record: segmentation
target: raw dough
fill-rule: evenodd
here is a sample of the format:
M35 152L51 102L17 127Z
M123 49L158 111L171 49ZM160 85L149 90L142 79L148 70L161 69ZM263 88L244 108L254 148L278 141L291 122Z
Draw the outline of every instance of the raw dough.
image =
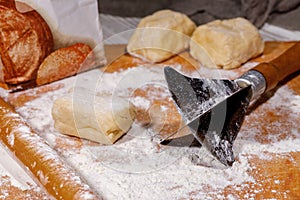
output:
M168 10L163 10L155 13L142 19L139 24L137 28L133 34L130 39L127 47L127 51L132 55L143 59L147 61L154 62L160 62L167 59L176 54L188 48L189 44L190 37L197 26L185 15L181 13Z
M243 18L236 18L228 20L216 20L207 24L199 26L195 31L192 36L190 43L190 52L193 57L199 61L203 65L210 68L219 68L230 69L238 67L245 62L251 58L256 56L262 53L264 48L264 43L256 27L247 20Z
M52 115L55 123L54 124L55 128L62 134L71 135L97 142L104 144L112 144L129 130L133 122L134 114L133 108L129 102L122 98L109 95L100 94L94 95L85 89L78 89L71 94L58 98L54 103L52 110Z

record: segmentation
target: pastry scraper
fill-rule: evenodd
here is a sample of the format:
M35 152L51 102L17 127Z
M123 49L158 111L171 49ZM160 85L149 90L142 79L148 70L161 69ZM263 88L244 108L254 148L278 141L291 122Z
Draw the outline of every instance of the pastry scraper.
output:
M234 80L228 80L206 79L192 78L184 75L169 67L164 68L165 77L169 90L178 109L190 130L194 138L214 156L218 160L226 166L231 166L235 160L233 150L233 143L241 127L250 103L266 92L276 87L278 83L292 73L297 72L300 68L300 42L297 42L289 48L275 59L268 63L261 63L240 77ZM160 142L164 145L172 145L175 140L184 142L184 137L179 138L173 137L179 132L175 132Z

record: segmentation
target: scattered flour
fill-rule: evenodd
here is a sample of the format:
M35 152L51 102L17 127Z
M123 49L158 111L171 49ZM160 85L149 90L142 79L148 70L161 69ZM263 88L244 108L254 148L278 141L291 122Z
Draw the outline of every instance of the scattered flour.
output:
M278 153L296 151L300 149L300 134L296 128L291 131L295 137L290 137L271 144L262 144L255 140L254 136L259 133L259 129L242 128L234 144L235 155L238 161L230 168L214 168L192 163L191 155L197 155L200 160L208 159L205 154L201 155L198 148L174 147L158 148L158 144L153 141L147 128L134 124L132 129L120 140L116 144L109 146L91 145L87 142L78 150L67 149L61 152L69 164L75 168L100 195L107 199L188 199L192 193L195 199L211 198L208 194L200 189L207 186L215 190L223 189L227 186L256 181L247 173L252 170L247 155L252 154L258 155L263 159L263 152ZM72 86L86 87L100 93L108 93L128 97L134 89L142 87L148 84L157 85L165 85L162 68L153 68L145 66L140 66L137 68L133 68L116 73L102 73L98 70L94 70L81 74L77 78L73 77L62 81L66 86L58 90L47 93L41 97L27 103L16 110L29 122L29 124L48 141L51 146L56 146L56 138L61 136L54 128L51 113L51 105L56 98L68 92ZM282 106L293 115L299 116L300 98L291 91L287 86L283 86L264 104L274 108ZM132 100L135 105L145 108L150 103L142 99L136 98ZM292 99L288 102L281 96L287 96ZM228 199L235 199L235 196L227 196ZM228 73L225 77L233 75ZM220 195L221 199L226 197Z
M292 96L291 103L291 110L295 113L300 113L300 95L294 96L296 95Z
M131 102L137 107L147 109L150 107L151 103L150 101L146 99L139 96L135 97L134 97Z

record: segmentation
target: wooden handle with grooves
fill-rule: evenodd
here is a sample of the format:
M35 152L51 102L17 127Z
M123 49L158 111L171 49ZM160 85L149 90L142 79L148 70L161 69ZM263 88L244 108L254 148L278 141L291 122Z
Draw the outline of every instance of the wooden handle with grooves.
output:
M0 98L0 142L6 145L9 150L13 153L18 160L22 162L39 181L49 193L57 199L75 199L79 200L94 199L100 199L92 190L76 173L72 168L68 166L62 158L48 145L46 141L33 131L28 124L24 121L20 115L16 113L13 107Z
M253 69L259 72L265 77L267 85L266 87L266 91L268 91L274 88L275 88L278 83L279 82L289 75L299 70L300 70L300 42L295 42L295 44L285 51L275 59L268 63L262 63L257 66Z

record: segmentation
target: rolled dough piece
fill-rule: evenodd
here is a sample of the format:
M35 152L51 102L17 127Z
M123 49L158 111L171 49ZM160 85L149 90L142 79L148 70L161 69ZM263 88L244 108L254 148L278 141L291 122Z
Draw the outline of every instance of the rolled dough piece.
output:
M243 18L233 18L235 19L223 20L216 20L207 24L199 26L195 31L192 36L190 43L190 54L196 59L203 65L210 68L217 68L230 69L239 67L243 63L253 57L257 56L263 52L264 47L264 43L256 27L247 20Z
M139 24L137 28L131 37L127 46L127 51L132 55L143 59L149 62L160 62L167 59L176 54L188 48L189 44L190 37L197 26L185 15L181 13L168 10L162 10L155 13L142 19Z
M134 116L133 108L129 102L122 98L109 95L93 95L90 91L90 93L82 89L80 90L59 98L53 103L52 113L55 128L62 134L70 135L86 139L104 144L112 144L129 130L133 122Z

